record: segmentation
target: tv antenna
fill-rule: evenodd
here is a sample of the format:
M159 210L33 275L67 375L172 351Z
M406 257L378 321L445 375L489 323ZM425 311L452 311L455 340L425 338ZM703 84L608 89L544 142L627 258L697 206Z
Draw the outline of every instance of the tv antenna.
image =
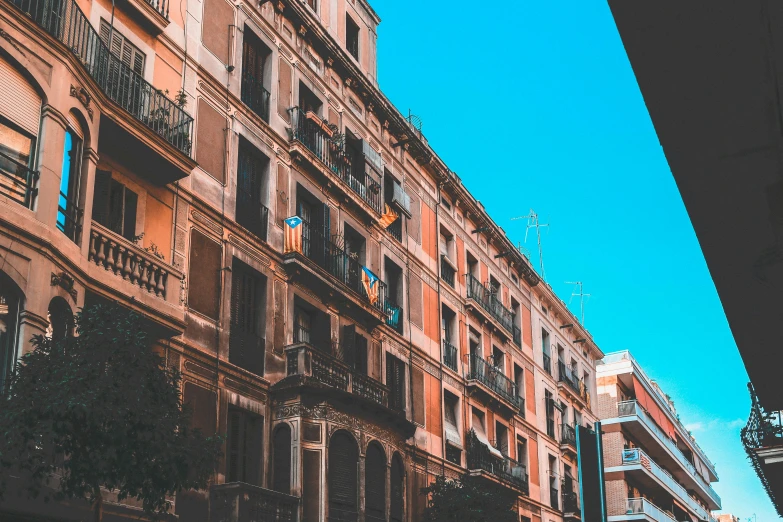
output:
M568 282L567 280L566 284L571 284L575 285L569 300L569 306L574 296L575 297L580 297L580 303L581 323L584 327L584 311L585 297L589 298L591 294L585 294L583 291L583 284L581 281L573 282ZM578 293L576 292L577 286L579 291Z
M528 233L531 228L535 228L536 231L539 255L539 260L541 276L544 281L546 281L541 240L541 228L549 227L549 224L540 224L538 215L531 209L528 215L511 218L511 220L516 220L527 219L528 221L525 233L525 244L527 240Z

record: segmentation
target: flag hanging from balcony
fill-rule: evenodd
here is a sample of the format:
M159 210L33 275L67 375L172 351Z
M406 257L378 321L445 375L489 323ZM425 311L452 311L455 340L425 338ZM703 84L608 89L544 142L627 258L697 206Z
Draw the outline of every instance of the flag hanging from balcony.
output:
M362 282L368 297L371 304L375 305L379 297L379 290L378 277L367 268L362 265Z
M387 204L385 204L385 212L381 217L379 223L382 228L387 228L399 218L399 215Z
M301 218L297 216L293 216L284 220L285 227L284 246L284 253L297 252L302 254L302 238L303 222Z
M389 306L388 303L386 307L387 323L388 325L394 327L392 328L397 328L399 324L400 308L395 306Z

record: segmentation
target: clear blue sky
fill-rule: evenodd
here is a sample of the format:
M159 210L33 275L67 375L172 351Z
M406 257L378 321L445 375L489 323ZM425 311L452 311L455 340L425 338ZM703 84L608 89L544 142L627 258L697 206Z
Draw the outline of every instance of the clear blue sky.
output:
M721 480L715 486L725 510L745 519L756 512L758 522L779 518L745 457L738 433L750 413L746 374L695 235L653 127L606 1L524 1L493 4L439 0L402 3L390 0L370 0L382 19L378 40L379 81L382 89L405 115L409 109L423 119L423 130L430 143L515 242L524 240L524 222L509 220L533 209L551 225L543 240L547 280L567 302L572 289L564 281L582 280L591 296L586 306L586 325L605 353L629 348L646 370L671 395L682 418L717 467ZM533 261L537 266L536 246L528 239ZM571 308L578 314L576 299Z

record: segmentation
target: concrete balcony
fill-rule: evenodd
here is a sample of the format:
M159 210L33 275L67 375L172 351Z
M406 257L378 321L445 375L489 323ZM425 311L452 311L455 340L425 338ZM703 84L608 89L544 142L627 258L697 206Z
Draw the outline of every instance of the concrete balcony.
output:
M623 515L612 515L608 516L608 522L633 521L668 522L677 522L674 517L646 499L640 498L635 498L626 500L626 513Z
M588 393L583 380L578 377L571 368L570 368L562 361L558 361L558 388L564 391L583 406L587 406L589 398Z
M675 477L686 489L691 490L713 510L720 509L721 501L719 496L700 474L696 470L694 466L685 456L676 445L649 416L641 406L635 401L626 401L618 404L618 416L614 418L609 418L602 421L602 427L605 432L614 432L626 430L638 440L656 460L672 470Z
M299 510L300 498L244 483L237 482L210 486L209 514L211 522L253 522L257 521L272 522L297 522L299 518Z
M675 498L700 520L706 522L710 522L710 513L691 496L684 487L680 484L641 449L635 448L622 451L622 464L618 466L607 467L604 472L607 480L625 479L626 475L632 477L634 482L658 491L662 491Z
M576 431L575 427L564 423L561 426L560 446L562 452L576 456Z

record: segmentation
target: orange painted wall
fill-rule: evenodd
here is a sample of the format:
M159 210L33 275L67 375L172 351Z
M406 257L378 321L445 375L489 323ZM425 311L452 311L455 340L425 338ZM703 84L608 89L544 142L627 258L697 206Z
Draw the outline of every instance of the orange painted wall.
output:
M479 261L480 271L480 278L481 278L480 282L483 284L484 282L488 281L489 277L488 272L488 268L486 264L482 261Z
M427 388L426 428L427 431L438 436L442 436L442 394L441 385L438 379L427 373L425 373Z
M466 272L465 263L465 253L464 242L461 238L457 237L456 241L457 255L457 260L458 276L462 276Z
M173 209L150 195L146 199L146 209L144 237L144 243L147 248L153 243L157 246L158 250L164 255L167 262L171 262L171 239L173 216Z
M535 385L533 373L527 370L524 370L525 396L525 406L527 411L526 418L528 421L534 424L536 415L535 406L536 406L535 393Z
M438 247L437 242L436 220L434 211L424 204L421 204L421 211L422 247L425 254L436 260Z
M167 96L172 99L174 98L181 87L181 81L182 61L177 57L159 40L157 39L155 47L157 57L153 77L153 83L155 87L164 91L168 90Z
M539 468L538 445L536 440L530 438L528 439L529 455L529 478L532 483L536 485L540 485L539 478Z
M434 341L439 342L439 314L438 305L439 307L437 292L425 283L422 284L423 290L423 323L425 335Z
M530 309L526 305L522 305L521 309L522 317L522 327L523 343L528 347L532 348L532 324L531 313Z

